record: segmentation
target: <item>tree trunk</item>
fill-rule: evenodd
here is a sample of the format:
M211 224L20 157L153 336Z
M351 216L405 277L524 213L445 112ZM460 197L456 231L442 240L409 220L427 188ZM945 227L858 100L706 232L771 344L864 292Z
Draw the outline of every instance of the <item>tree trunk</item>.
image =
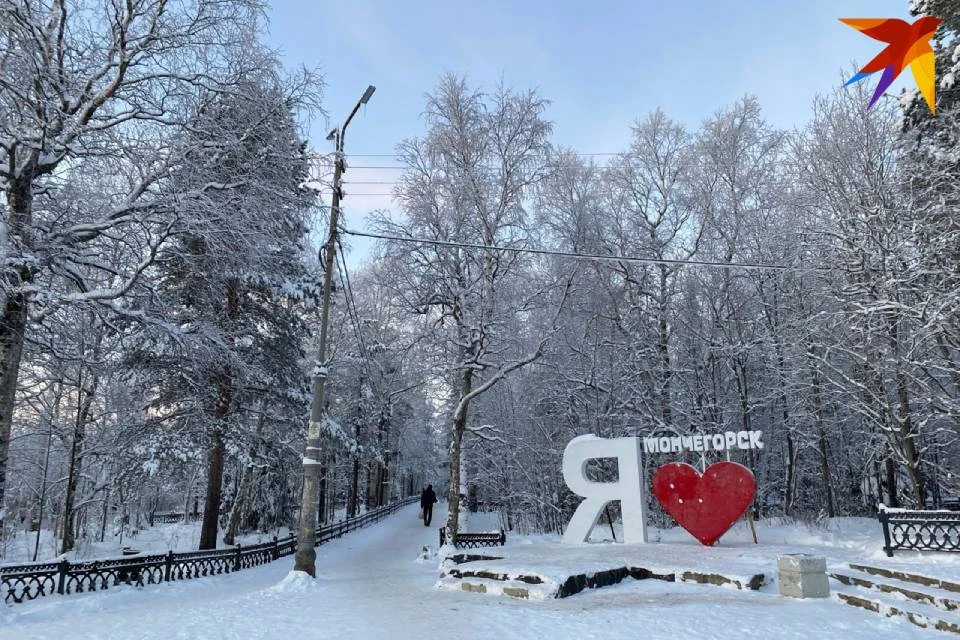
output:
M32 560L33 562L37 561L42 528L42 524L44 512L44 506L46 499L48 472L53 433L52 425L49 419L45 420L48 429L46 445L42 465L42 474L40 488L40 492L38 498L38 511L36 520L36 536Z
M358 510L358 497L359 485L360 467L359 454L352 455L351 482L348 494L347 516L352 517L356 515Z
M7 463L18 379L25 333L28 320L28 299L25 294L14 291L6 295L0 320L0 530L2 530L5 517L4 507ZM22 168L19 178L9 183L6 191L8 244L18 243L22 251L30 251L30 238L26 231L32 216L32 182L34 166ZM33 281L33 273L28 267L19 267L16 274L4 274L9 279L15 275L23 286Z
M104 494L101 516L101 523L99 541L104 542L108 518L110 497L111 491L109 485Z
M390 474L389 476L390 462L390 455L388 451L384 455L384 460L382 466L382 471L379 483L378 492L378 506L383 506L389 503L390 497L389 493Z
M459 516L461 481L462 440L465 429L469 406L469 401L462 400L470 393L472 386L473 370L468 370L463 373L459 398L458 409L453 418L452 433L449 455L449 464L450 474L448 490L448 513L446 525L447 540L452 542L457 534L459 527Z
M0 321L0 528L4 520L4 500L6 481L6 473L13 413L25 331L27 324L27 299L23 294L12 293L7 296Z
M829 452L823 417L823 409L819 371L817 365L813 363L811 369L813 402L814 406L814 417L817 435L822 480L827 504L827 513L830 518L835 517L835 508L832 487L832 481L829 464Z
M888 456L885 460L885 482L888 502L887 506L894 508L899 508L899 502L897 489L896 474L894 461L892 457Z
M916 441L919 436L912 422L906 377L898 363L896 372L897 380L898 412L898 419L900 431L900 444L911 481L914 499L917 509L923 509L925 505L926 489L922 473L920 453Z
M788 429L785 437L787 449L785 464L785 481L784 512L786 516L791 517L795 516L796 478L796 464L797 456L796 447L792 433Z
M659 397L661 416L665 426L670 426L672 422L672 368L669 350L669 327L667 318L669 294L667 269L665 265L660 265L660 279L658 309L659 316L658 321L658 346L660 365L662 370Z
M364 380L361 375L358 385L357 412L354 424L354 439L356 448L352 457L352 465L351 482L348 495L347 516L352 517L356 515L358 510L358 499L360 468L360 442L362 430L361 422L363 418L363 412L362 408L363 400L363 388Z
M207 465L207 482L199 550L216 549L220 506L222 494L222 484L225 455L225 446L222 432L218 426L213 433L211 446L208 452ZM230 381L228 379L222 382L219 397L212 416L221 422L225 420L229 410L231 396Z
M221 502L222 482L225 453L225 448L222 436L219 430L214 433L212 445L208 452L207 465L207 483L199 550L215 549L217 545L217 538L220 502Z
M920 453L916 441L920 434L917 432L911 417L910 394L907 377L903 369L903 363L901 358L900 329L898 318L894 316L889 319L889 344L894 357L895 368L894 373L896 383L897 403L897 413L896 417L899 429L899 446L912 483L913 497L917 509L923 509L925 505L925 488L922 474Z
M93 401L98 388L99 374L94 373L85 388L83 382L83 363L79 366L77 386L78 403L73 436L69 459L69 466L64 503L61 554L73 550L75 543L75 503L77 490L82 470L83 456L83 447L86 431L85 427L88 420ZM97 333L92 351L92 358L94 362L99 359L102 336L100 329L95 327Z
M186 485L186 489L184 497L183 516L183 522L186 523L190 522L192 513L191 504L193 497L194 488L199 470L199 465L193 467L193 471Z
M208 453L208 469L204 511L199 550L216 549L220 505L222 494L222 483L225 453L222 428L229 414L232 401L232 387L233 381L229 371L224 371L218 377L218 396L211 415L216 423L212 437L212 446ZM239 312L239 301L240 293L235 283L229 283L226 293L225 308L228 322L236 318Z
M249 452L250 458L249 462L242 467L241 474L233 506L230 513L224 539L225 544L230 545L234 544L235 537L246 520L250 495L256 473L254 462L257 453L264 422L264 414L262 410L257 420L257 427L255 433L254 444Z
M458 426L458 423L466 423L461 419L455 419L451 441L449 455L450 475L448 489L448 510L446 526L446 536L451 545L458 532L459 526L459 518L461 470L461 447L463 432L462 426Z
M241 517L246 506L251 480L254 470L252 462L243 466L234 502L229 516L224 539L226 545L234 545L236 536L240 529Z
M777 370L779 387L778 400L780 404L782 427L785 431L785 437L787 448L787 458L785 462L785 477L784 510L785 515L791 517L795 516L796 508L796 496L799 474L798 460L800 451L790 419L790 409L787 395L788 383L788 377L783 345L780 336L780 321L774 305L766 305L764 313L770 333L774 336L774 348L777 360Z
M73 550L75 543L74 518L74 508L76 492L82 465L82 453L85 430L79 409L77 414L69 457L67 481L64 499L60 554ZM77 392L82 395L82 389Z
M735 378L737 385L743 430L748 432L752 431L751 410L749 400L749 382L747 366L742 356L737 356L734 361L735 369ZM746 453L749 467L753 473L757 474L757 463L755 449L748 449ZM753 517L758 520L761 516L759 501L755 497L752 504Z

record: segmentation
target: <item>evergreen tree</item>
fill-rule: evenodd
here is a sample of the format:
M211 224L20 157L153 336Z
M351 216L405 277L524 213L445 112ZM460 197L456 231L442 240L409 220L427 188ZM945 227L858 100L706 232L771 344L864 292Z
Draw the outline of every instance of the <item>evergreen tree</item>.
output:
M938 385L948 381L954 390L960 388L960 221L956 214L960 200L960 82L960 5L954 0L914 0L910 6L914 15L931 15L943 20L933 41L936 59L937 114L932 114L921 97L916 94L905 106L905 131L910 148L912 164L905 167L905 182L915 203L904 215L904 222L915 235L914 245L918 253L912 284L922 296L932 301L921 319L924 341L930 348L929 370L935 372L931 376ZM954 393L938 411L953 430L960 431L960 402Z
M299 415L307 405L304 375L297 365L308 330L303 318L303 305L313 298L303 259L308 228L305 215L311 203L310 194L301 187L308 175L308 162L292 111L298 99L286 94L279 79L267 77L247 82L242 90L230 96L216 96L197 116L191 133L200 143L178 172L173 188L190 190L198 183L216 185L207 198L184 203L175 237L161 257L159 279L168 321L180 330L157 334L142 362L154 373L155 407L179 428L166 431L206 449L207 484L200 549L215 548L227 452L249 456L263 436L264 416L270 416L270 426Z
M906 115L905 124L908 132L919 147L929 149L934 148L954 154L960 142L960 137L956 122L956 113L960 105L960 50L960 5L955 0L911 0L911 13L915 16L930 15L944 20L931 43L936 54L936 104L939 117L933 115L919 91L907 95L904 102ZM953 162L957 163L958 159L954 155Z

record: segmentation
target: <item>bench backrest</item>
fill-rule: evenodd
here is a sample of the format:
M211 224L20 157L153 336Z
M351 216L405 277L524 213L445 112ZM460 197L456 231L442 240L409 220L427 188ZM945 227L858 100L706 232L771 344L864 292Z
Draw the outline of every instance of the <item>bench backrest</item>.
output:
M458 533L452 542L455 548L477 548L484 547L501 546L505 545L506 536L505 531L501 530L500 532L468 533ZM445 527L441 527L439 531L440 541L440 547L447 543Z

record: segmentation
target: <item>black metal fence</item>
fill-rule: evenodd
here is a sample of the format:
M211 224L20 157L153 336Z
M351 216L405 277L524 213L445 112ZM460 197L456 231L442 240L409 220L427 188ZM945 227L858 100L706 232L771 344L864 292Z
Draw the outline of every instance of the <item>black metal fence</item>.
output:
M184 514L181 512L158 512L152 515L152 522L155 524L171 524L184 522ZM202 513L188 513L186 516L186 522L196 522L202 519Z
M892 557L895 550L942 551L960 552L960 513L943 511L915 511L897 510L893 511L881 509L877 515L883 529L884 539L884 550L888 557Z
M101 590L120 585L141 586L235 572L268 563L295 552L296 536L292 534L287 537L260 544L213 550L130 556L122 558L69 563L66 559L55 562L0 566L0 595L5 603L18 603L49 595L79 593ZM375 522L418 500L416 495L358 516L320 527L316 533L316 545L338 538L349 532Z

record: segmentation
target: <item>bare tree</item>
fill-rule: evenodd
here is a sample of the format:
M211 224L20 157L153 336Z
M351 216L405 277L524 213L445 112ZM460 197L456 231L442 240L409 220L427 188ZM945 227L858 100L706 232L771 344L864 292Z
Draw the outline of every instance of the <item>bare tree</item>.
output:
M384 258L394 266L387 276L393 293L409 309L421 315L436 351L437 379L447 383L451 401L447 532L453 537L458 531L461 488L461 453L464 434L468 432L470 403L510 374L541 357L546 338L536 340L526 352L522 341L505 331L507 318L533 313L541 287L522 282L523 257L515 253L500 251L496 247L524 248L532 234L524 198L545 173L550 125L541 118L546 102L533 93L515 93L502 87L490 96L470 89L464 80L447 75L428 99L426 114L428 130L424 138L405 141L398 149L407 169L396 192L406 218L395 221L381 216L376 222L381 230L404 238L437 240L447 244L391 242L384 245Z

